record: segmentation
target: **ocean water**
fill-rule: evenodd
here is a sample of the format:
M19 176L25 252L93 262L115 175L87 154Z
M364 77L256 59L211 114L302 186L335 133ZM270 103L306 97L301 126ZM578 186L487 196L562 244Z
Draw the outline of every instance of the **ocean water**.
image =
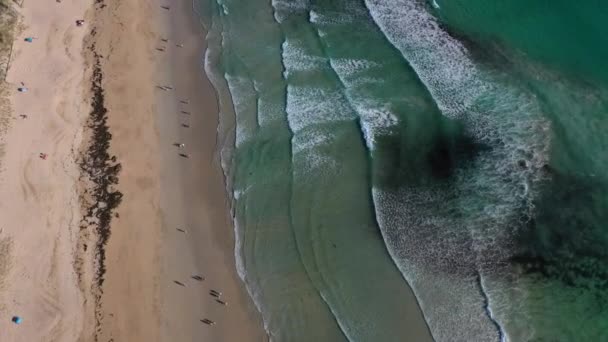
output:
M608 341L608 225L608 185L604 171L607 163L608 45L603 23L608 22L608 6L600 2L467 0L248 0L205 0L194 4L209 32L206 71L218 91L221 109L220 144L235 223L237 267L273 341Z

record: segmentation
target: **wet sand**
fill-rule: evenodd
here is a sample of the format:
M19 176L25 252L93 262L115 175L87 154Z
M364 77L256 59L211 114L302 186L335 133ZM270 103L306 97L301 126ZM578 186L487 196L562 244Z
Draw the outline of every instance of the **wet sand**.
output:
M116 4L108 2L99 16L101 30L96 38L98 53L108 57L102 64L110 130L113 135L110 150L122 165L118 187L124 196L118 211L120 217L112 222L112 236L107 246L107 279L104 285L102 337L118 340L139 341L185 341L189 340L266 341L261 322L236 273L233 236L223 181L215 146L218 111L214 92L202 70L204 50L202 29L192 13L190 1L171 2L169 10L162 9L160 4L139 0L130 0ZM211 288L220 291L227 306L218 303L208 292ZM217 322L212 326L203 323L203 318ZM205 277L203 281L192 279L193 274ZM174 143L185 143L181 151ZM173 89L162 90L158 86L167 86ZM105 30L109 25L116 31ZM187 154L188 158L181 157L179 153Z

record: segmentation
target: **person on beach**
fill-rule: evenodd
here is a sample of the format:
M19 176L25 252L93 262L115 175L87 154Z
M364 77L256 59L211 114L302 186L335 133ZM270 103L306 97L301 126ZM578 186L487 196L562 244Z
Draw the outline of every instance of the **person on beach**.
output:
M201 320L200 321L208 325L213 325L217 324L213 321L206 318Z
M20 92L27 92L29 89L26 87L20 87L16 89Z
M79 27L83 25L85 21L80 19L81 20L76 20L76 25Z
M45 153L40 153L39 156L40 159L45 160L47 159L48 155Z
M189 100L188 99L184 99L179 101L181 102L179 103L185 104L189 104Z
M176 44L176 47L182 48L184 45L185 44Z
M182 149L183 147L184 149L185 145L184 143L180 143L178 146L178 148Z
M180 156L184 158L189 158L189 155L184 153L179 153L179 157Z

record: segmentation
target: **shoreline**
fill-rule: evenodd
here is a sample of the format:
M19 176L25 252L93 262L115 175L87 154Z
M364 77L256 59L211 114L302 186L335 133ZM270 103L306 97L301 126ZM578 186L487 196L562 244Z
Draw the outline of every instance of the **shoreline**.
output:
M185 151L190 154L187 167L180 170L166 168L161 176L164 180L163 199L169 208L174 203L172 210L167 210L164 217L167 228L166 235L168 241L175 237L172 225L177 224L192 230L188 238L192 252L175 255L171 258L165 258L165 269L174 274L178 264L203 272L206 278L204 286L205 290L216 289L222 292L222 300L228 301L229 309L215 303L215 299L204 292L192 297L184 296L166 306L166 322L174 322L173 329L167 329L165 338L181 337L169 331L187 331L191 325L186 323L190 314L179 317L188 301L197 298L203 310L193 308L192 315L201 314L217 322L216 330L202 330L202 337L213 340L244 341L258 341L267 340L260 315L246 291L245 286L237 273L234 251L234 229L230 213L230 205L223 171L221 167L218 131L219 120L218 95L205 71L207 48L207 33L190 0L171 4L170 13L166 12L166 37L171 45L184 44L181 48L169 48L165 57L171 61L171 70L163 75L159 69L161 81L168 81L174 88L178 100L188 98L188 104L175 102L176 106L162 100L168 95L161 91L158 98L159 113L159 122L168 129L161 131L161 140L165 141L162 153L167 160L179 163L177 152L172 144L176 140L186 144ZM183 242L179 236L174 247L166 246L168 250L180 250ZM182 184L182 190L175 192L174 184ZM169 294L174 290L169 287L165 289ZM172 113L178 113L179 119L174 118ZM238 331L230 327L234 325L239 326ZM186 128L179 125L186 123L190 127Z
M202 26L195 18L190 1L172 3L170 11L160 8L161 4L150 4L141 0L135 0L127 3L106 5L100 10L105 12L104 32L97 34L98 53L111 52L101 66L107 81L103 85L107 96L108 124L113 135L110 149L123 166L118 187L124 195L123 202L117 211L120 216L112 222L112 236L107 246L107 280L104 286L103 305L104 317L100 336L106 338L153 341L211 338L215 340L263 340L265 336L260 319L235 272L233 230L229 220L224 184L215 149L217 118L217 100L201 66L205 47ZM230 307L219 305L207 292L211 289L219 289ZM185 144L189 159L182 158L173 144L178 141ZM207 318L218 324L210 328L199 320ZM194 281L191 276L200 274L206 279L202 282ZM171 91L159 90L158 85L171 85ZM177 229L182 226L188 233L186 238ZM188 105L178 103L182 98L189 98ZM181 48L175 47L178 41L185 45ZM240 329L230 329L233 324L239 325ZM138 146L136 154L132 153L134 146ZM189 128L181 127L186 121ZM108 24L116 31L108 30Z

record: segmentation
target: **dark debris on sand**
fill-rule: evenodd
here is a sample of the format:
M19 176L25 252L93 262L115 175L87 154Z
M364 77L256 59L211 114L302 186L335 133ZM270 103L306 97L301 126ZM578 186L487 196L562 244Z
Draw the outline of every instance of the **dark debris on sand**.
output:
M96 278L97 285L101 287L103 285L105 270L105 247L110 235L110 225L113 215L112 211L119 205L122 199L122 193L114 189L114 185L118 183L118 175L121 169L121 164L116 162L116 157L108 154L110 142L112 136L107 125L107 110L104 105L104 92L101 84L103 76L101 71L100 62L101 56L96 53L92 46L93 53L96 60L93 68L92 87L92 109L87 125L91 132L91 141L80 163L81 169L91 182L91 187L90 191L93 198L93 203L87 210L81 228L86 228L94 217L98 239L96 243L96 256L98 263L98 268Z
M102 315L100 307L101 303L102 287L106 270L105 257L106 259L105 248L111 233L110 224L114 215L113 211L121 202L123 194L114 188L118 181L118 175L121 169L121 164L117 162L116 157L109 154L109 147L112 136L107 125L107 110L104 103L104 91L102 87L103 74L101 68L101 62L102 56L97 53L94 43L89 48L94 58L91 89L92 93L92 108L86 125L90 131L90 142L83 154L79 163L84 177L88 179L89 187L86 191L91 197L81 222L81 229L93 229L96 236L96 241L94 245L96 272L94 280L96 287L95 299L96 303L96 319L97 323L95 341L97 341L102 319Z

